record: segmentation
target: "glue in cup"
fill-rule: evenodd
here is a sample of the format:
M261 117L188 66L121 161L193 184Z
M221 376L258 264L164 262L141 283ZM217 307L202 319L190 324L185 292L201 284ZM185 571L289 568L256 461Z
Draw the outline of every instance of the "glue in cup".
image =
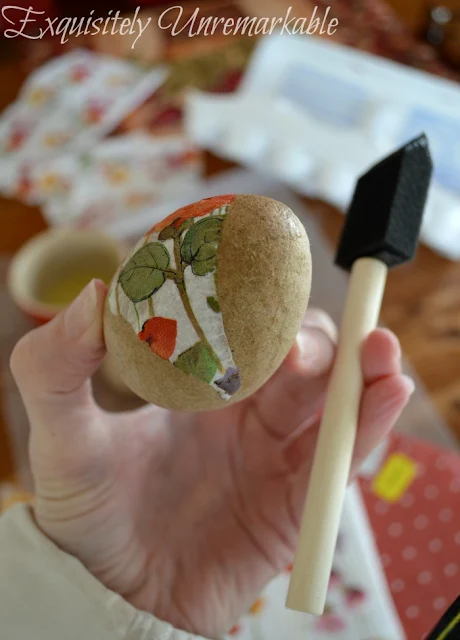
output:
M122 244L108 236L93 231L72 229L51 229L43 232L35 236L25 244L13 258L9 269L7 282L10 295L23 312L39 324L47 322L70 303L93 278L98 278L109 284L126 251Z

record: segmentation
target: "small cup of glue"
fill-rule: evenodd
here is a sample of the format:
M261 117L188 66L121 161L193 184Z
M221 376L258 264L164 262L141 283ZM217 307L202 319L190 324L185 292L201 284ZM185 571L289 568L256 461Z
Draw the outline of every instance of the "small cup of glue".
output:
M109 284L125 253L123 245L109 236L89 230L67 229L51 229L34 236L13 257L8 274L8 287L10 295L23 312L37 323L42 324L48 321L69 304L93 278L98 278Z

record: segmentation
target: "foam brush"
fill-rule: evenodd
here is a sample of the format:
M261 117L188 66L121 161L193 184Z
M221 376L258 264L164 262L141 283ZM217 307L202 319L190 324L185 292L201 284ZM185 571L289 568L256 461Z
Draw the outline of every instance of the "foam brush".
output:
M337 353L329 385L312 468L286 605L289 609L316 614L323 614L345 493L349 478L363 385L360 354L363 342L372 330L377 326L388 270L412 259L415 255L422 218L433 167L426 136L421 135L379 163L359 178L345 222L336 257L336 264L351 272L347 298L342 320Z

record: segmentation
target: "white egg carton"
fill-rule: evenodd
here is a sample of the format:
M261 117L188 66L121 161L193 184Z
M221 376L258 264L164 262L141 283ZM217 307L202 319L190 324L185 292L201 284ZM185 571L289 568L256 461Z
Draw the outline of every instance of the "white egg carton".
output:
M193 142L240 163L269 173L293 187L297 192L327 200L345 210L353 191L357 177L379 159L423 131L427 134L435 164L435 170L422 229L422 241L451 259L460 259L460 88L454 83L323 39L291 36L269 36L263 38L256 51L240 88L235 94L221 95L192 91L187 97L186 130Z

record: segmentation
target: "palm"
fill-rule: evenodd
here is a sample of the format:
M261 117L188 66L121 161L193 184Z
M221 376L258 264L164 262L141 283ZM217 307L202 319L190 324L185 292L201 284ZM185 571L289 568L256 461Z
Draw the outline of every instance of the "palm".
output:
M88 408L87 435L77 434L73 452L74 467L70 471L66 463L67 489L61 500L66 503L66 517L63 525L49 518L50 500L38 482L37 517L40 525L51 537L82 560L94 574L140 609L149 611L179 627L213 636L229 628L240 612L249 605L266 582L289 562L293 551L302 486L306 483L305 473L295 483L300 451L288 436L301 424L295 410L285 417L281 425L265 420L261 402L275 380L252 399L223 411L197 414L178 414L152 407L125 415L106 415L94 406ZM72 505L76 482L81 476L78 461L85 468L92 453L81 446L82 438L86 443L97 440L98 486L85 487L86 499L78 491L78 500ZM307 465L311 458L313 439L302 431L300 438L302 454ZM317 409L318 397L303 417L311 422ZM90 539L83 542L85 530L93 532ZM35 472L39 482L41 463Z
M189 416L157 411L156 426L152 428L151 415L141 415L137 426L137 436L128 449L120 448L122 458L120 483L129 504L138 498L139 504L134 517L139 554L143 557L144 573L137 585L127 588L126 597L138 608L150 611L182 628L203 633L211 637L229 628L240 612L251 603L266 582L287 565L293 554L302 486L306 484L304 473L297 483L294 456L287 455L286 440L258 418L256 404L248 402L221 412ZM306 464L310 462L313 442L305 444Z

